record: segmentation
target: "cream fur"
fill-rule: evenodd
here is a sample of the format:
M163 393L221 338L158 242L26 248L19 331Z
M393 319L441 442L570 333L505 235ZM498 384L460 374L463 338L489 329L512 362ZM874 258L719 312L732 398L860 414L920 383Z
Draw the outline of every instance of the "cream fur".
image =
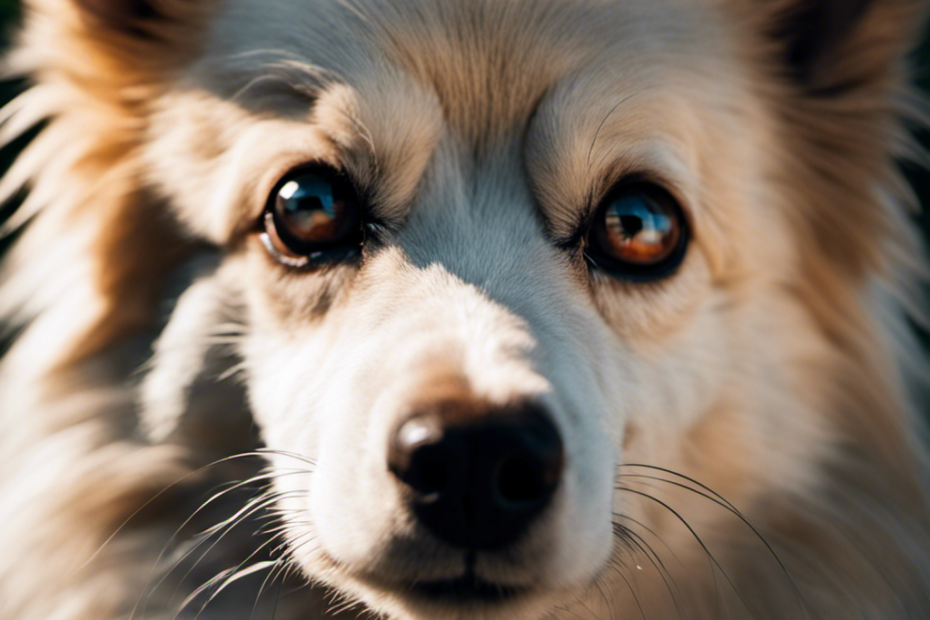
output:
M382 0L150 0L140 15L117 0L32 0L10 66L36 83L4 111L4 139L49 120L0 185L0 196L31 188L11 227L26 226L0 271L0 317L20 332L0 364L0 617L17 620L203 617L230 620L268 613L278 593L313 584L281 600L277 618L356 617L366 609L393 619L746 618L930 618L930 532L926 445L907 390L927 373L904 320L923 305L913 292L927 266L905 216L913 200L892 159L917 153L904 127L924 105L908 89L903 60L924 10L916 0L872 1L846 23L837 1L818 0L833 29L810 41L787 25L800 0L439 0L425 4ZM546 405L566 445L566 470L552 505L517 546L476 556L475 570L484 579L524 593L499 605L428 603L409 595L412 583L460 576L466 559L417 525L386 466L387 435L417 399L448 382L492 404L530 397ZM289 170L310 161L339 167L371 192L371 209L386 225L385 239L356 262L301 273L275 262L258 239L258 223L272 187ZM631 283L590 268L570 241L584 215L614 183L630 174L648 174L680 200L695 236L677 273L659 282Z

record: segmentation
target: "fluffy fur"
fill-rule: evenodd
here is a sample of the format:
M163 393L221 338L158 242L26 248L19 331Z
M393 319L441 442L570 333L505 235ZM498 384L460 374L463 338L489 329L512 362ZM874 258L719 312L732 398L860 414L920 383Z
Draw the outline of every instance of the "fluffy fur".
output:
M919 319L917 284L926 267L907 213L916 203L894 160L921 157L905 123L922 123L923 105L908 86L904 62L924 13L917 0L438 0L423 3L377 0L28 0L20 40L8 59L10 71L33 84L3 111L2 139L46 123L0 183L2 198L30 189L9 230L25 226L0 271L0 316L17 333L0 366L0 616L12 620L271 616L297 619L372 611L401 620L433 618L930 619L930 511L922 430L910 403L926 370L905 323L905 310ZM531 396L546 405L565 441L567 467L553 506L516 547L475 560L482 578L522 589L521 596L497 604L424 602L410 595L411 583L458 576L464 557L416 528L385 465L386 435L405 410L446 384L494 403ZM368 190L387 239L358 263L299 273L273 261L258 240L257 225L270 190L285 171L311 161L342 168ZM585 213L614 182L634 173L659 180L681 200L695 234L679 272L656 283L627 283L590 268L569 243Z

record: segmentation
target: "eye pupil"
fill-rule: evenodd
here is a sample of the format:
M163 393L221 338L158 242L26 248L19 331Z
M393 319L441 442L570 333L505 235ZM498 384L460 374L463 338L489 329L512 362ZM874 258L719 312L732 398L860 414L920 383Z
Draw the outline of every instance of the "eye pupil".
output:
M617 214L618 223L623 235L629 238L633 238L643 230L644 226L643 219L638 215L623 215Z
M665 191L651 185L641 184L633 184L620 187L611 192L599 207L588 239L587 251L590 258L600 267L613 274L634 279L654 279L670 273L678 264L683 256L684 219L676 202Z

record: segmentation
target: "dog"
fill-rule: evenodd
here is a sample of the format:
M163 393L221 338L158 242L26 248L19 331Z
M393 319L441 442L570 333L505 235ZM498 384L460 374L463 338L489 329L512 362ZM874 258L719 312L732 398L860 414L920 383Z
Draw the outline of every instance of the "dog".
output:
M5 228L17 236L1 267L0 308L10 345L0 364L0 616L6 620L326 618L451 619L930 619L930 525L926 445L917 407L927 367L907 321L923 319L919 284L927 267L908 211L917 203L896 162L924 160L910 130L924 126L926 106L909 84L907 56L920 34L925 6L912 0L26 0L22 27L7 60L7 75L25 77L29 86L1 113L4 142L38 128L0 185L5 200L29 190Z

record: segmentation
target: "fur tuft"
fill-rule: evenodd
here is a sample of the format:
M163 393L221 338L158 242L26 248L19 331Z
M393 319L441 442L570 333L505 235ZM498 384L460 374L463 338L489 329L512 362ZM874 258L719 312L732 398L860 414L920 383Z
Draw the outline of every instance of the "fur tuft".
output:
M385 0L31 0L7 72L33 84L0 112L0 144L42 127L0 182L0 201L29 192L1 233L19 235L0 267L0 323L16 335L0 366L0 614L5 620L168 619L200 603L205 618L246 619L278 576L314 588L282 603L280 618L324 617L323 586L349 601L326 616L356 618L370 611L395 620L538 618L867 618L930 619L930 453L917 405L930 373L908 322L930 326L923 290L930 268L911 217L919 201L898 168L902 159L927 168L930 159L911 133L930 126L929 105L910 83L905 60L926 12L917 0L632 0L591 4L562 0L443 0L418 4ZM434 395L450 384L471 416L530 402L551 416L567 455L549 511L506 553L461 553L426 531L385 461L389 437L411 411L449 405ZM282 258L267 222L283 180L305 170L333 170L353 183L370 217L358 255L297 269ZM684 260L664 278L641 282L598 265L589 228L615 189L654 184L680 207L689 244ZM416 597L415 592L475 572L516 595L496 602ZM210 520L198 539L190 531L199 518Z

